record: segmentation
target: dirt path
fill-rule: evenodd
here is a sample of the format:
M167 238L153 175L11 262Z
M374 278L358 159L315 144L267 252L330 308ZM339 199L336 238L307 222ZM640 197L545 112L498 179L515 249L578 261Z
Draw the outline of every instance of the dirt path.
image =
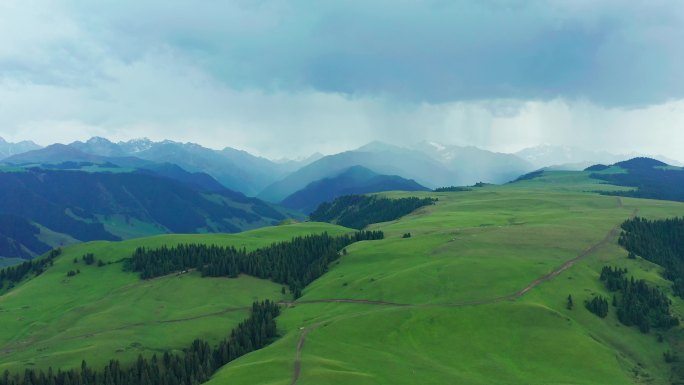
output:
M301 371L301 354L303 350L307 335L312 328L306 328L302 333L300 337L297 345L296 354L294 365L294 371L292 380L291 385L295 385L298 381L300 377Z
M337 303L350 303L399 307L460 307L480 305L496 303L508 300L514 300L520 298L542 283L549 281L553 279L576 264L576 263L594 253L605 246L618 236L620 229L620 225L617 225L600 241L592 245L574 258L566 262L557 269L539 278L532 282L524 288L514 293L504 296L486 299L467 301L443 304L405 304L381 301L369 300L347 299L328 299L312 300L293 302L281 302L281 304L289 306L304 304ZM308 327L303 330L300 336L297 346L294 365L294 371L291 385L297 385L301 374L301 358L307 335L313 330L317 328L320 324L316 324ZM638 213L638 209L635 209L629 218L634 218ZM619 198L619 204L622 208L622 200Z

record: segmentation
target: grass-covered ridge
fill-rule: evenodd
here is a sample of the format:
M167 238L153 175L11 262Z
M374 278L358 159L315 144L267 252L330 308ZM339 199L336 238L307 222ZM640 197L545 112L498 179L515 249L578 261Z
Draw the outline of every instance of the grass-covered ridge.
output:
M598 278L604 265L627 268L632 275L666 291L673 302L672 311L681 318L684 307L680 300L672 297L668 283L659 275L660 268L642 259L627 259L627 251L617 245L620 223L637 213L654 219L684 214L684 204L611 197L586 192L597 190L598 182L590 178L589 173L545 172L538 177L505 186L487 186L463 193L395 193L392 197L420 196L440 198L436 205L426 207L398 221L369 226L386 232L386 240L352 246L332 270L305 290L302 297L278 319L288 333L273 345L229 364L209 383L266 384L405 384L426 383L497 384L670 384L672 371L663 354L676 347L680 326L666 333L660 343L656 333L642 334L638 329L621 326L614 310L604 318L596 317L582 305L598 295L612 299L612 294ZM567 297L573 297L575 306L568 310ZM401 238L410 231L412 238Z
M156 247L186 243L199 243L238 247L252 250L276 242L288 240L295 236L327 232L332 235L347 234L350 229L317 222L266 228L238 234L168 235L120 242L93 242L65 248L53 265L36 278L32 276L17 284L15 288L0 297L0 371L7 369L22 371L26 368L45 369L49 367L66 369L80 366L82 360L86 358L90 367L100 367L112 358L131 363L140 353L146 356L187 346L196 338L201 338L214 344L224 338L230 329L248 316L248 309L255 300L271 299L277 301L291 298L281 292L282 286L269 281L242 275L235 279L217 278L201 278L198 272L161 277L151 280L140 280L138 274L124 272L120 260L130 256L139 246ZM90 252L105 265L85 265L80 257ZM67 272L79 269L81 273L69 278Z

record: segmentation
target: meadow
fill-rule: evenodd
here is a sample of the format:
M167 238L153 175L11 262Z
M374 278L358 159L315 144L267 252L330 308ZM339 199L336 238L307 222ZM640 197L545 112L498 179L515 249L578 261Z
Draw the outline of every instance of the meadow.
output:
M115 358L126 362L136 357L181 348L197 337L216 342L248 314L245 307L257 299L283 300L286 304L277 324L282 336L271 345L229 363L216 374L209 384L506 384L671 384L671 367L663 358L663 352L677 349L682 342L681 327L658 336L658 330L647 334L620 324L612 310L604 320L587 311L582 303L597 294L610 296L598 276L604 264L629 268L629 273L671 293L670 284L661 278L659 267L639 258L631 260L616 242L619 224L636 214L653 219L684 215L683 203L604 196L594 192L622 189L588 178L588 173L554 172L521 183L475 188L470 191L435 193L382 193L390 197L432 197L440 200L398 220L369 226L386 234L385 240L354 243L326 274L305 288L301 298L292 303L277 284L243 275L236 279L199 277L194 271L141 282L136 274L122 272L120 260L141 245L151 248L178 243L210 243L251 249L298 235L326 231L337 235L351 230L342 227L317 223L291 224L229 235L166 235L121 242L97 242L67 247L53 268L0 297L0 369L32 367L76 367L84 357L93 365ZM100 267L72 261L88 251L106 264ZM672 298L674 311L684 318L684 300ZM80 268L81 273L68 279L67 271ZM567 308L567 296L572 295L574 307Z
M481 187L468 192L440 193L392 193L388 196L439 197L439 204L424 208L400 220L370 226L385 231L387 240L352 245L348 254L305 290L299 303L285 310L278 322L284 336L269 347L228 364L214 378L211 384L447 384L670 384L671 371L662 354L676 343L671 337L659 342L656 333L644 334L619 324L613 312L604 320L584 309L583 302L597 293L609 295L598 278L602 265L627 267L631 273L671 292L658 273L660 268L641 259L627 260L627 252L616 245L616 227L634 214L656 219L684 214L684 203L610 197L590 192L611 189L588 178L586 173L558 173L510 185ZM582 257L558 275L530 287L539 278L560 269L570 259ZM325 302L329 299L383 301L387 303L349 303ZM683 301L673 297L674 307L680 316L684 315ZM567 309L567 295L573 296L574 308ZM412 238L401 238L410 231ZM299 371L294 368L299 356Z

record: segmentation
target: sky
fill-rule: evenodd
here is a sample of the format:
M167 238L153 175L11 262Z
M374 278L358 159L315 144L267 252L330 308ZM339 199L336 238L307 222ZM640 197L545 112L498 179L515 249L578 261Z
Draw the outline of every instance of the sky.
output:
M141 137L194 142L213 148L234 147L272 158L305 156L314 152L333 153L377 140L408 146L424 140L446 144L471 145L506 153L541 144L566 145L620 153L661 154L684 162L684 48L684 3L679 0L350 0L338 1L282 0L189 1L167 0L0 0L0 135L9 141L32 140L43 145L103 136L115 141Z

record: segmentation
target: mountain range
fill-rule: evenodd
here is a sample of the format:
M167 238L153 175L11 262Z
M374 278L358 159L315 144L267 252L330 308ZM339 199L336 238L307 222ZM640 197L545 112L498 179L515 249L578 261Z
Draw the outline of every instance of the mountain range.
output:
M477 148L423 142L411 147L400 147L380 142L373 142L353 150L327 155L315 154L305 159L274 161L229 147L219 150L210 149L194 143L183 143L167 140L155 142L148 139L139 139L116 143L104 138L94 137L86 141L77 141L66 145L56 144L41 148L33 142L9 143L0 139L0 157L5 165L53 165L68 162L88 162L96 164L112 164L127 170L156 169L175 165L190 173L202 173L210 176L227 189L278 204L314 183L337 177L352 167L362 167L377 175L394 176L413 181L418 185L430 188L445 186L471 185L478 182L505 183L531 171L543 168L561 170L581 170L594 163L612 164L629 157L597 151L588 151L581 148L545 145L526 149L513 154L498 153ZM663 157L656 158L677 166L679 163ZM330 195L339 195L343 189L340 185L339 191ZM306 196L307 192L303 192L298 196ZM332 186L328 180L328 190ZM312 208L308 204L305 210Z

